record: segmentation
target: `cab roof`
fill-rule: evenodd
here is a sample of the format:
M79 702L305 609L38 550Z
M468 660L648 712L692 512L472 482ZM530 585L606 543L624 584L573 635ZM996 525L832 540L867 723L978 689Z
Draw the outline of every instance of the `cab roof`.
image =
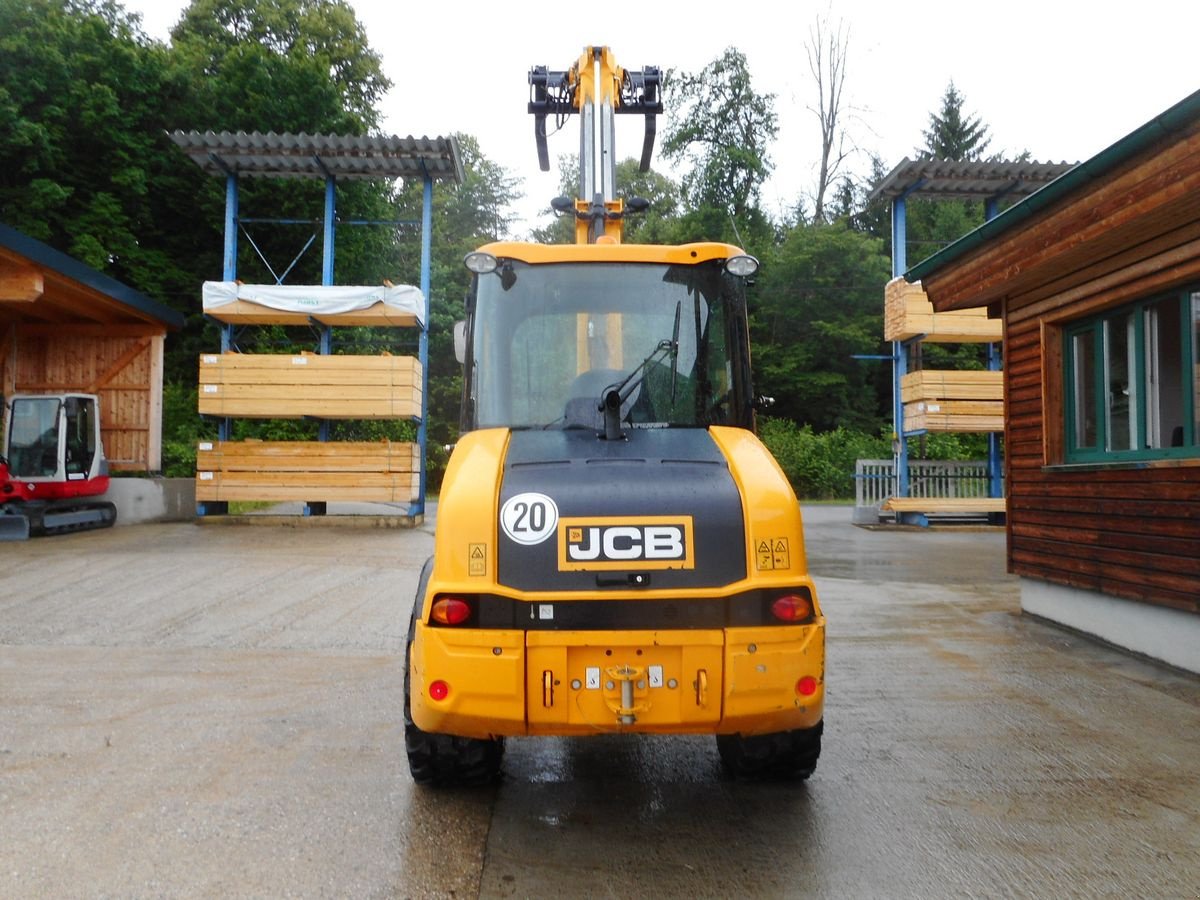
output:
M579 262L615 262L693 264L745 255L745 251L734 245L717 242L703 242L678 245L630 244L607 243L591 244L542 244L522 242L493 242L478 248L480 252L491 254L499 259L513 259L532 264Z

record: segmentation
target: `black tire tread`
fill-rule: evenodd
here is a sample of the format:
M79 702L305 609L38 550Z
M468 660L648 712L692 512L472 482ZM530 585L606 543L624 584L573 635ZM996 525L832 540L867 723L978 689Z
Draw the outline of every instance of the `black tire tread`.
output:
M479 786L493 783L499 779L504 749L504 738L479 739L440 734L427 733L414 724L411 717L411 681L409 671L411 648L411 642L406 646L404 689L404 718L405 746L412 778L416 784L437 787L462 786Z
M411 776L417 784L440 787L451 786L479 786L493 783L499 778L503 751L503 739L478 739L427 733L410 723L405 724L405 741Z
M822 722L812 728L748 736L738 734L717 736L718 752L727 770L736 778L747 780L780 781L804 781L813 774L820 754L823 726Z

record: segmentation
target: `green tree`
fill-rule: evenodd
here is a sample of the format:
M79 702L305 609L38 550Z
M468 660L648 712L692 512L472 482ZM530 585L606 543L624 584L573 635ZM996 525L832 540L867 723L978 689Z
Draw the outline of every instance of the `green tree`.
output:
M687 166L682 179L682 198L688 209L681 221L680 239L729 239L748 247L770 241L772 230L768 219L759 206L761 189L774 168L768 151L779 130L773 94L755 92L745 56L731 47L697 74L668 72L664 87L671 119L662 147L666 159Z
M990 141L988 129L979 116L971 116L964 114L965 99L951 80L942 98L939 111L930 114L929 127L922 132L926 144L915 152L922 158L963 161L982 159Z
M752 296L752 332L756 390L776 398L773 414L811 425L817 432L842 427L877 432L889 407L890 373L882 363L853 359L855 354L880 354L882 347L882 287L888 279L889 265L878 241L852 230L844 223L794 227L765 267Z
M640 197L649 201L651 205L645 212L627 215L624 220L623 239L625 243L655 244L668 244L676 241L675 233L681 202L681 193L679 185L667 176L653 169L643 172L639 169L639 161L631 157L617 164L617 195L627 200L633 197Z
M204 326L197 304L200 281L220 269L220 191L166 139L165 132L176 125L175 117L191 106L192 84L173 67L169 49L145 36L137 19L112 0L0 0L0 220L190 316L186 331L167 340L167 378L195 378L195 360Z
M984 210L981 202L943 198L914 198L908 205L908 258L913 264L931 256L984 222ZM926 145L916 152L923 158L963 161L981 161L990 143L987 126L978 115L968 115L964 112L966 100L951 81L942 97L939 110L930 114L929 126L923 133ZM981 368L986 351L983 345L974 344L960 345L921 344L918 351L922 356L921 364L930 368Z
M166 262L146 238L147 225L152 223L153 186L158 175L172 163L162 138L163 108L178 103L183 89L168 73L165 50L142 34L137 21L114 3L77 0L0 0L0 219L110 275L151 291L163 280Z
M508 238L514 220L513 207L520 198L521 181L501 166L488 159L473 136L457 134L465 176L461 187L442 182L434 185L433 196L431 250L431 320L429 324L429 362L430 394L427 401L431 458L438 446L457 441L463 372L453 353L453 324L465 316L463 302L469 287L470 274L462 263L465 255L485 243ZM399 198L401 213L419 219L423 187L417 182L406 185ZM401 250L401 270L415 280L419 275L419 244L414 233ZM430 482L437 484L441 472L432 469Z
M366 33L346 0L193 0L171 33L176 57L199 78L195 86L202 107L216 126L226 130L324 132L362 134L378 125L377 104L391 85L382 70L381 57L369 47Z
M171 61L179 77L193 87L189 101L174 117L176 127L184 130L242 131L364 135L379 122L376 105L390 84L352 9L342 0L193 0L172 32ZM310 224L245 226L248 239L239 240L238 275L245 281L273 281L287 269L309 238L316 236L309 251L300 256L287 280L292 283L321 282L320 235L324 210L324 184L318 180L240 179L238 208L242 217L305 220ZM341 227L336 238L335 280L342 283L373 283L394 275L398 260L396 233L380 227ZM382 221L396 218L393 187L387 182L342 181L336 186L339 218ZM223 222L223 183L210 177L206 203L196 210L217 231ZM205 277L220 277L219 267ZM264 262L249 239L261 249Z
M909 201L907 208L908 260L916 263L934 254L983 222L983 208L980 202L940 198L930 199L917 197ZM988 129L979 116L969 116L964 113L965 99L951 81L942 97L938 110L930 113L928 127L923 133L926 145L916 151L920 158L959 161L981 160L989 143Z

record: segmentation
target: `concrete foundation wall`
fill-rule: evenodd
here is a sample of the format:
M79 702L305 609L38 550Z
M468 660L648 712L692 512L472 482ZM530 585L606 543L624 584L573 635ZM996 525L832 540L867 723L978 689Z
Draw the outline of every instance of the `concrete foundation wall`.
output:
M1021 604L1024 611L1094 636L1113 644L1191 672L1200 673L1200 615L1121 599L1099 593L1071 588L1024 577L1021 581Z
M130 478L114 477L103 499L115 504L117 508L117 526L151 522L182 521L194 519L196 514L195 483L192 478Z

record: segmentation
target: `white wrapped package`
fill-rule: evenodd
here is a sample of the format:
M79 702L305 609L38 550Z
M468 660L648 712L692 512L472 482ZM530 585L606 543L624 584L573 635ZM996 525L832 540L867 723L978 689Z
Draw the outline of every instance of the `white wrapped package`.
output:
M274 310L318 316L361 311L381 303L394 310L412 315L422 324L424 319L424 297L419 288L410 285L348 286L281 285L240 284L234 282L205 281L202 288L203 311L208 312L240 300L254 303Z

